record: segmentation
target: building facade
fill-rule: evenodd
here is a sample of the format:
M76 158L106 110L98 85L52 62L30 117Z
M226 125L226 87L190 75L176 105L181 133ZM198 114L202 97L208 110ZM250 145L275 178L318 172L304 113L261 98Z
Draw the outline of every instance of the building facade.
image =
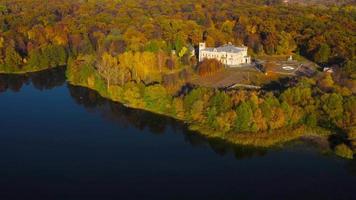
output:
M232 67L236 67L241 66L244 64L250 64L251 60L250 56L248 56L247 52L248 48L244 46L240 47L235 46L230 43L226 45L220 47L214 48L207 48L205 43L200 43L199 46L199 62L203 61L205 59L215 59L219 61L227 66Z

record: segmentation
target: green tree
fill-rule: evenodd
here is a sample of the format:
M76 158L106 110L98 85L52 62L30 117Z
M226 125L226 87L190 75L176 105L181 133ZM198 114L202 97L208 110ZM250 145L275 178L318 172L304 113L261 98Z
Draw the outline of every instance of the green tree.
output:
M343 144L340 144L335 147L335 152L338 156L349 159L353 159L353 152L347 145Z
M210 100L210 106L215 108L217 113L225 112L230 109L231 109L232 105L232 102L230 96L225 93L226 92L220 91L216 91L216 92L212 97Z
M143 108L145 105L143 100L142 99L142 94L140 90L140 87L136 84L131 82L127 84L126 84L124 88L124 96L123 98L125 103L127 103L132 106L135 107L139 108Z
M152 110L156 110L160 112L167 112L170 107L171 103L171 96L167 93L166 89L161 85L157 84L155 85L149 86L145 88L144 96L143 98L145 102L145 104L147 108Z
M335 122L341 118L343 114L343 98L340 94L334 93L330 94L324 94L321 98L322 104L322 108L323 110L327 115L329 119Z
M5 53L5 65L6 65L8 69L13 69L9 71L12 71L14 69L18 68L22 63L22 59L18 52L17 52L13 46L10 45L6 48Z
M285 54L290 54L298 47L293 39L292 35L283 31L279 34L279 39L278 44L276 48L276 53L278 54L287 55Z
M305 120L305 124L311 127L313 127L317 126L317 117L315 113L311 113L307 115Z
M215 129L218 125L217 124L216 118L218 113L215 107L211 107L207 109L207 125Z
M236 113L235 130L238 132L246 132L251 131L252 120L252 116L253 116L252 110L249 104L245 102L242 102L236 109Z
M190 109L190 114L189 118L194 121L200 123L202 123L204 120L204 102L201 100L199 100L195 102L194 103L191 110Z
M40 68L41 66L41 53L39 49L35 49L29 52L29 56L28 65L32 68Z
M345 99L343 109L344 107L344 114L343 116L344 126L350 127L351 126L356 126L356 96L350 96ZM356 134L356 131L355 132Z
M205 88L200 88L202 87L198 88L197 88L189 92L184 98L184 109L187 110L191 110L193 106L193 105L196 101L201 100L204 94L207 93L207 89Z
M314 55L314 60L319 63L327 63L330 57L331 51L330 47L328 46L330 45L323 43L325 44L321 44L319 48L315 54Z

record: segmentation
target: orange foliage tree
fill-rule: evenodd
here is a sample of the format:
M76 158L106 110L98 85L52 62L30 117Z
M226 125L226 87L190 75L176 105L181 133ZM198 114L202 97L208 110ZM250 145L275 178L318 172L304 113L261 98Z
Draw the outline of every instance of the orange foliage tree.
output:
M212 75L218 72L223 70L224 69L224 65L222 63L215 59L206 59L204 60L198 64L197 71L200 76L205 76Z

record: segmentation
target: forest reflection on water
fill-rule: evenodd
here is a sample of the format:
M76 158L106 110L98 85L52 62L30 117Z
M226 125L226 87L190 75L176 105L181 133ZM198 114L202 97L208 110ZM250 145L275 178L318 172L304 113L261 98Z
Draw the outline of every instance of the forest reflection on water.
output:
M65 71L65 67L59 67L51 69L50 69L43 71L31 73L23 74L0 74L0 93L3 92L7 92L5 91L10 90L14 92L19 92L24 85L29 85L29 84L33 85L33 87L39 90L46 90L51 89L55 87L62 86L66 82Z
M126 107L122 104L111 101L102 97L95 91L83 87L68 85L69 90L71 95L77 104L84 106L89 112L98 112L106 119L118 124L121 126L132 126L144 132L148 132L152 134L160 135L165 134L168 127L176 133L182 132L186 142L193 146L199 147L208 145L214 152L222 156L227 154L233 152L237 159L246 158L256 156L262 156L267 153L267 149L250 147L243 147L236 145L229 144L219 139L208 139L194 132L188 130L184 123L175 119L165 116L152 113L144 110L134 109Z
M192 147L209 147L215 153L220 156L225 156L231 154L238 160L256 157L262 157L268 155L269 151L278 149L283 150L287 145L268 148L261 148L231 144L221 140L222 139L215 139L207 138L193 131L188 130L187 125L182 122L172 118L142 110L129 108L120 103L114 102L102 97L95 91L87 88L68 84L67 86L71 96L78 105L84 106L89 113L99 113L103 118L121 126L132 126L147 134L164 135L168 128L174 131L174 133L180 133L184 138L185 142L189 143ZM324 155L325 149L325 144L320 144L319 142L308 139L301 139L303 140L289 142L289 146L292 151L309 151L313 152L317 151L320 156L328 156L328 154ZM356 160L351 160L346 163L345 167L348 172L356 177Z

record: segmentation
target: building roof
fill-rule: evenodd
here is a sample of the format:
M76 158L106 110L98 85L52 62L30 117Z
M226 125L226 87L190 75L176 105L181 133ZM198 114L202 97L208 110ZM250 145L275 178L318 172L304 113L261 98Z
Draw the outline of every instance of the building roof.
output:
M220 47L214 48L207 48L201 50L203 51L220 52L221 52L238 53L242 51L246 51L246 47L237 47L231 44L226 44L228 45L224 45Z

